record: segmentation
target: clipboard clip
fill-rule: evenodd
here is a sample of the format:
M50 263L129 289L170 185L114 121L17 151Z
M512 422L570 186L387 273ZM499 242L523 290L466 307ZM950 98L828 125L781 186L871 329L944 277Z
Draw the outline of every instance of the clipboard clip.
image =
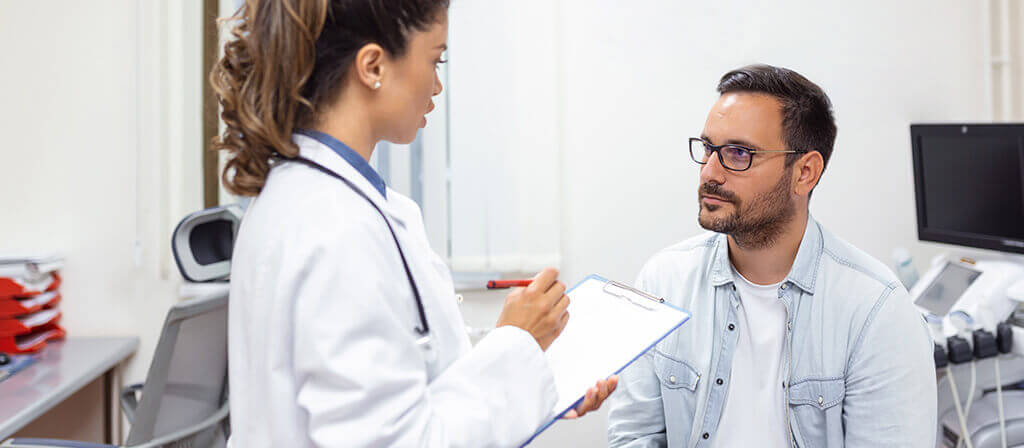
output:
M656 297L636 289L615 281L608 280L602 289L606 293L626 300L633 304L648 310L654 311L656 309L645 302L650 301L660 303L664 303L664 299Z

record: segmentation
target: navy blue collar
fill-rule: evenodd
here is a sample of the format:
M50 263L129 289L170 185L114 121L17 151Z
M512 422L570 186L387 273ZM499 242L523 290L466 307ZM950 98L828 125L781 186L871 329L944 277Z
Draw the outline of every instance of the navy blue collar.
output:
M369 182L386 200L386 185L384 181L380 176L363 157L341 141L327 134L315 130L305 129L295 129L296 133L312 138L330 148L345 160L369 181Z

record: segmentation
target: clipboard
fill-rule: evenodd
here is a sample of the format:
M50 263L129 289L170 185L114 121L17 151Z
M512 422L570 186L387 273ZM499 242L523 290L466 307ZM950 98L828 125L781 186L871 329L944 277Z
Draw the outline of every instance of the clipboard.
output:
M552 412L553 418L537 430L522 446L527 444L581 402L587 390L599 380L617 374L686 322L690 316L688 312L669 304L665 300L615 281L608 280L598 275L590 275L570 289L569 322L561 334L547 349L545 356L552 370L559 398Z

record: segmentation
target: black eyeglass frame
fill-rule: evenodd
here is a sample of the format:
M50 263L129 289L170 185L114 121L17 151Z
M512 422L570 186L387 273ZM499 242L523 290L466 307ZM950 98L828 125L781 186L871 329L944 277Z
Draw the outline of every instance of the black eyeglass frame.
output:
M731 171L741 172L748 170L751 166L755 155L759 153L805 153L810 152L805 150L757 150L740 145L734 144L714 145L701 138L692 137L688 139L688 149L692 160L700 165L706 165L707 161L698 160L694 155L692 148L693 142L700 142L705 148L705 154L709 149L713 153L717 153L720 164L725 168ZM737 148L750 153L750 156L746 168L738 169L727 166L720 150L727 147Z

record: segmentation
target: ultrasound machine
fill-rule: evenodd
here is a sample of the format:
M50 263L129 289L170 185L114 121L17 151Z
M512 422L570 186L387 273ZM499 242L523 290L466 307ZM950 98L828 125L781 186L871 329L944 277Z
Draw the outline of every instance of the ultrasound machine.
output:
M1024 447L1024 318L1024 312L1018 311L1024 298L1024 252L1024 124L911 124L913 167L919 240L961 246L933 260L925 274L910 289L910 296L922 314L934 339L938 386L938 447Z

